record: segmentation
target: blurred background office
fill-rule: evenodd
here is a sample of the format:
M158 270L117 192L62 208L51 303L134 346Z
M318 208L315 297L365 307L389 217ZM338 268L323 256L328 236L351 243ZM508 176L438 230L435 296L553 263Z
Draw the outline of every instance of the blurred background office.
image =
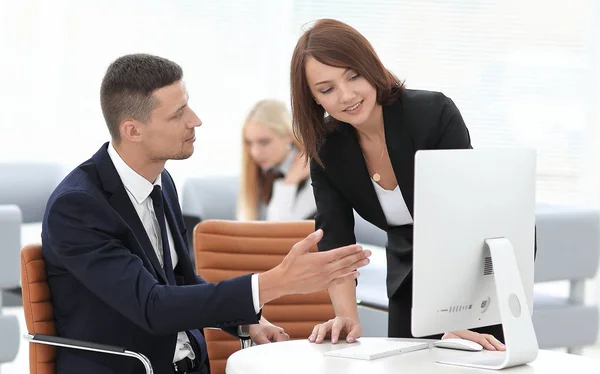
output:
M192 107L204 123L196 132L195 153L189 160L166 163L182 195L187 180L202 178L224 178L233 197L226 202L235 218L242 155L241 130L250 107L267 97L282 101L289 107L289 69L292 50L304 27L317 18L332 17L350 24L369 38L385 65L413 88L442 91L456 102L470 131L474 147L519 145L537 148L537 201L542 204L597 208L600 198L600 3L593 0L243 0L55 0L0 0L0 167L0 205L12 203L7 197L28 190L20 183L45 185L41 171L54 167L67 171L86 159L109 137L99 105L100 81L109 63L121 55L139 52L158 54L182 65ZM21 342L16 362L0 365L3 374L26 371L26 344ZM586 280L585 303L597 304L600 300L600 287L596 287L597 276ZM551 282L535 286L557 294L569 293L569 282ZM1 314L22 317L22 310L6 299ZM23 241L37 240L40 232L23 230ZM44 164L37 172L9 165ZM11 288L8 280L3 287Z
M249 112L242 129L242 158L241 162L239 196L237 208L237 218L243 220L287 221L312 219L316 212L316 205L311 185L309 165L303 156L301 146L293 134L291 113L282 101L268 99L257 102Z

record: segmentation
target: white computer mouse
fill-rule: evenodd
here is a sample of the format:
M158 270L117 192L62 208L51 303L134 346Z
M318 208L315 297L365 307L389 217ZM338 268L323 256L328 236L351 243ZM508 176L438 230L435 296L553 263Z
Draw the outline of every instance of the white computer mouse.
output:
M448 338L450 339L445 339L434 342L433 345L436 347L443 348L460 350L469 351L479 351L483 350L483 346L478 343L469 340L456 338Z

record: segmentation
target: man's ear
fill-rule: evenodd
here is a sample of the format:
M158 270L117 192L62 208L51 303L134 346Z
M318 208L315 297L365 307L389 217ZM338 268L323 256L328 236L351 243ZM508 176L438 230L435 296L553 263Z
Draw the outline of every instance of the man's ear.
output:
M142 132L141 131L141 123L133 119L126 119L121 123L120 128L121 138L126 139L132 142L137 142L141 141Z

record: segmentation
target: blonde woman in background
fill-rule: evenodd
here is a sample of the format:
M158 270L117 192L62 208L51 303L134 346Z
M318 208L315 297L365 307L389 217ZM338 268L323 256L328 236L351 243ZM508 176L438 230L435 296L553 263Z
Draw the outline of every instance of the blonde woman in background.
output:
M242 153L242 165L238 206L238 218L242 220L258 220L281 221L312 219L316 211L316 207L311 184L309 167L304 160L292 131L291 113L282 102L275 100L262 100L255 104L248 114L242 129L243 148Z

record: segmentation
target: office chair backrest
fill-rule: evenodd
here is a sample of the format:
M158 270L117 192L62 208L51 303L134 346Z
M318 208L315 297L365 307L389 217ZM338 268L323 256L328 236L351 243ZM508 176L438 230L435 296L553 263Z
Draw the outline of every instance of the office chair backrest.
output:
M198 274L209 282L216 282L246 274L263 272L277 266L287 254L293 245L314 231L314 220L291 222L245 222L206 220L197 225L194 231L194 247ZM271 302L263 308L263 316L274 324L283 327L292 339L307 339L315 325L334 318L335 314L328 294L325 290L312 294L284 296ZM240 349L239 340L220 330L205 329L212 374L224 373L226 361L231 354ZM310 250L317 251L316 246Z
M29 334L37 334L56 335L56 330L51 301L49 286L47 282L44 261L42 255L42 248L40 244L24 246L21 252L21 273L23 304L27 329ZM30 374L52 374L56 373L56 348L49 345L30 343L29 351L30 361Z
M2 175L2 180L0 180L0 205L7 204L13 204L18 205L22 213L22 223L34 223L42 221L43 216L49 196L64 177L67 170L63 165L51 163L39 162L0 162L0 175Z
M182 212L184 216L192 216L200 218L202 220L214 219L227 220L234 220L237 214L237 201L239 185L239 178L236 176L204 176L206 177L188 178L184 183L181 197Z

